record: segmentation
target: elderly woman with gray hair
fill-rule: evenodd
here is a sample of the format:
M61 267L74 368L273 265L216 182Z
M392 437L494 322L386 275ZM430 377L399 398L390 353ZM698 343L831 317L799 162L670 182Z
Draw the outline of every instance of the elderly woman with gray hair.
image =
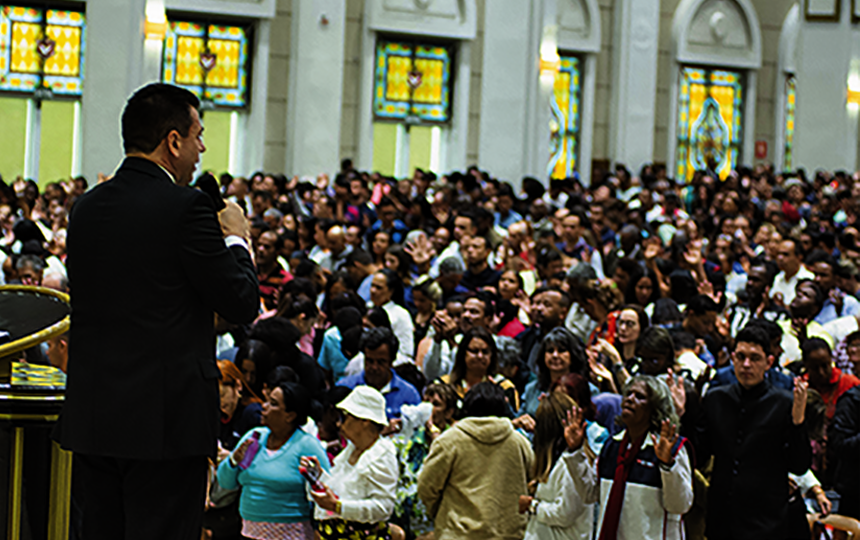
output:
M679 421L669 387L660 379L647 375L637 375L630 379L625 388L621 414L617 420L625 426L624 430L605 443L597 460L592 463L583 447L586 429L582 410L576 407L568 414L564 434L568 449L563 456L573 479L577 491L586 505L601 500L597 539L680 539L684 537L681 517L691 508L693 501L692 468L687 439L677 436L676 429Z

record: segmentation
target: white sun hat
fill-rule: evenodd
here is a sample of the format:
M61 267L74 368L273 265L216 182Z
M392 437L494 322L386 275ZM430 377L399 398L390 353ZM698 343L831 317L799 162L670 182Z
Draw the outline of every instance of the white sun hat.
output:
M371 421L377 424L384 426L388 425L388 421L386 413L386 404L383 395L375 389L369 386L363 385L356 387L349 393L347 397L338 404L338 408L357 418Z

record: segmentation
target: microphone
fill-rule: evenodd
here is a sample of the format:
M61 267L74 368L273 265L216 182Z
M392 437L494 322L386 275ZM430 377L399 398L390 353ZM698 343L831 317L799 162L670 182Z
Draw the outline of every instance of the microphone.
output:
M194 186L205 193L211 198L216 211L219 212L225 208L226 204L223 199L216 180L214 176L209 173L205 173L197 179Z

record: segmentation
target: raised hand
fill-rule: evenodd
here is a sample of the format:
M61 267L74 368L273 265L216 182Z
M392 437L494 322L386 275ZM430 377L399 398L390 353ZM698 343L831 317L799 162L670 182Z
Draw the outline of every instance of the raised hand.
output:
M562 422L564 429L563 435L569 450L573 451L579 449L582 445L585 438L585 430L586 428L583 411L575 405L571 410L567 412L567 417Z
M660 252L660 248L659 244L655 243L650 243L645 249L643 256L646 261L650 261L656 258Z
M684 378L682 375L677 377L676 378L671 367L668 372L667 384L670 390L677 413L679 417L684 414L686 401L686 392L684 386Z
M661 463L671 466L674 462L674 458L672 454L672 450L678 439L675 426L667 419L662 422L659 440L652 432L651 436L655 451L656 456Z
M803 424L805 417L805 411L808 394L808 383L796 377L794 383L792 413L792 420L795 425L799 425Z
M407 243L404 247L404 251L411 256L416 265L420 267L429 263L433 256L437 253L425 235L421 235L412 243Z

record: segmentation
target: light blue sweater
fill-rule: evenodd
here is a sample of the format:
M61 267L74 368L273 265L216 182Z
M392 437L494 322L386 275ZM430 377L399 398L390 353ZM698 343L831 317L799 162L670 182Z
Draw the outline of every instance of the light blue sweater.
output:
M248 521L261 522L293 523L311 520L313 508L306 494L306 482L298 470L301 456L316 456L324 470L329 471L328 458L320 442L315 438L298 428L288 441L278 450L272 454L265 448L270 431L268 427L260 427L247 432L237 444L237 448L256 431L260 433L260 447L250 466L244 472L230 464L230 459L224 459L219 466L217 474L219 484L226 489L242 487L239 510L242 518Z

